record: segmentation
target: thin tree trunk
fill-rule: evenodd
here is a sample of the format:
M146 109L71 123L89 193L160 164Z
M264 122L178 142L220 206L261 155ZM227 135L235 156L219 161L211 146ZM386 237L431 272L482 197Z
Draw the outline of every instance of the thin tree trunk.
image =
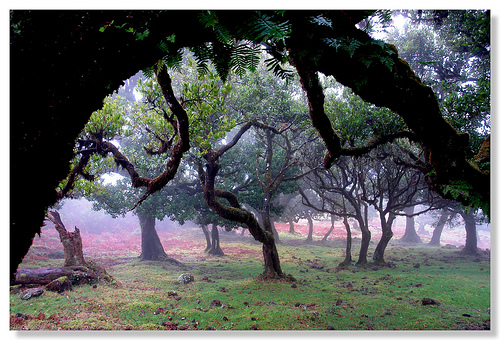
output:
M326 242L329 236L333 231L335 226L335 216L334 214L330 214L331 223L331 227L330 228L324 236L322 240L322 242Z
M88 265L84 258L83 254L82 241L80 231L76 226L74 232L68 232L65 227L57 211L49 211L47 214L48 219L53 222L58 233L62 244L63 244L65 258L64 267L77 266L86 266Z
M210 235L207 229L206 225L202 225L201 227L203 232L206 239L206 243L207 243L206 247L204 251L205 253L209 251L210 250L212 246L211 244Z
M415 221L413 216L407 216L406 219L406 226L405 233L401 239L400 238L400 242L410 243L415 244L421 243L422 241L420 237L416 232L415 227ZM410 215L414 213L414 206L410 206L403 209L404 213Z
M440 238L446 222L451 214L449 210L445 209L443 209L439 220L438 221L437 225L433 232L432 237L429 243L427 244L430 246L440 246Z
M359 256L356 265L363 265L367 264L367 255L370 242L371 238L371 233L368 226L368 206L365 204L364 219L360 211L357 215L357 218L360 229L361 229L362 235L360 250Z
M385 264L384 256L385 250L389 242L393 236L392 228L392 224L396 216L396 215L390 212L388 217L386 221L385 215L380 215L381 224L382 228L382 236L374 252L373 259L374 263L379 265Z
M216 224L212 224L212 234L211 232L212 238L212 245L209 251L208 250L208 254L216 256L223 256L224 254L223 250L220 247L220 238L218 228Z
M306 217L308 221L308 225L309 227L308 231L308 235L304 243L308 244L313 242L313 231L314 225L313 220L310 213L308 212L306 212Z
M288 233L293 234L295 234L294 222L293 217L289 217L288 220L289 225L289 229Z
M349 225L347 216L344 216L343 221L344 225L346 229L347 235L346 243L345 258L343 262L339 264L339 266L344 267L350 266L352 261L351 253L352 241L352 237L350 225Z

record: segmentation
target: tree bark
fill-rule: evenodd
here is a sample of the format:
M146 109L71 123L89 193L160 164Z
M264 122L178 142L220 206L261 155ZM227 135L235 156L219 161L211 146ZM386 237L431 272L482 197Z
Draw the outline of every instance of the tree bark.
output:
M212 228L211 232L212 238L212 242L210 250L209 249L208 254L216 256L223 256L224 254L223 250L220 247L220 237L217 225L216 224L212 224Z
M178 265L183 265L176 260L169 257L165 252L158 235L155 227L155 223L156 219L141 213L137 213L137 214L141 228L141 253L139 257L141 260L148 261L163 261L172 263Z
M326 242L329 236L333 231L335 226L335 216L334 214L330 214L331 223L331 227L330 228L324 236L322 240L322 242Z
M294 222L293 217L289 217L288 220L289 225L289 229L288 233L293 234L295 234Z
M386 221L386 216L382 214L380 215L382 230L382 235L380 240L374 252L373 257L374 264L381 265L385 264L384 256L385 250L389 242L393 236L392 228L392 224L396 216L396 215L390 212L388 217Z
M63 244L65 258L64 267L77 266L82 266L86 267L87 265L83 255L82 241L80 231L76 226L74 232L68 232L65 227L57 211L49 211L47 214L48 219L53 222L58 233L62 244Z
M62 267L40 268L22 268L18 269L15 275L15 278L11 285L24 284L32 284L45 285L60 277L66 276L73 284L94 282L98 280L99 278L94 272L83 266L66 266Z
M364 218L361 214L361 209L356 213L358 223L362 233L362 236L359 256L356 265L363 265L367 264L367 255L370 242L371 238L371 233L368 226L368 205L364 205Z
M474 211L471 209L468 213L463 209L461 209L460 213L463 218L465 222L466 236L466 241L465 246L462 250L463 253L469 255L476 255L480 253L477 247L477 232L475 219L474 215Z
M350 266L352 261L351 251L352 243L352 237L350 225L349 225L347 216L344 216L343 221L347 234L346 243L345 258L343 262L338 265L342 267Z
M308 235L305 241L303 242L306 244L312 243L313 241L313 231L314 225L313 220L310 213L307 211L305 214L305 216L308 221L308 227L309 225L308 231Z
M412 216L406 216L406 226L405 233L401 239L400 240L401 242L417 244L422 242L420 236L416 233L414 217ZM407 207L403 210L406 214L410 215L414 213L414 206L409 206L411 207Z
M212 245L209 232L208 233L207 227L206 225L202 225L201 228L204 234L206 241L207 245L204 251L205 253L209 251L212 247Z
M441 215L439 219L436 227L433 232L431 239L428 244L430 246L440 246L440 238L446 222L451 214L449 210L447 209L443 209Z

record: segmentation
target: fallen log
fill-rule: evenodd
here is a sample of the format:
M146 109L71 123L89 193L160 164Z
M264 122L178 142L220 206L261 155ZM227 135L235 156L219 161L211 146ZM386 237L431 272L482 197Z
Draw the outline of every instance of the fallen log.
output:
M90 283L98 280L99 278L96 273L83 266L72 266L68 267L60 267L38 268L19 268L15 274L15 278L11 285L26 284L34 284L45 285L58 278L65 276L70 280L72 284L77 284Z

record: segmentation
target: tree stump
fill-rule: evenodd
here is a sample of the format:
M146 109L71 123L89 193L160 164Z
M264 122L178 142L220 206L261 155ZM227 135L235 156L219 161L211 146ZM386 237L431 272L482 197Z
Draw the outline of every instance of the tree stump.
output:
M83 255L82 241L79 229L75 226L75 232L68 232L62 221L58 212L56 211L49 211L47 214L48 219L54 223L55 227L59 234L60 239L64 249L65 260L64 267L77 266L87 266L86 262Z

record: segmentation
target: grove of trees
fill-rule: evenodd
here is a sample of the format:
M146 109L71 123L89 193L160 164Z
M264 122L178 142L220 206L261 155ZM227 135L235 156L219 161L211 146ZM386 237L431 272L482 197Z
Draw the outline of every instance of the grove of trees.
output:
M287 278L277 253L279 238L272 221L286 215L288 220L326 214L343 219L348 234L344 265L351 265L350 226L354 220L363 233L357 264L384 264L384 252L393 235L392 224L397 215L412 217L431 210L443 211L436 232L452 214L460 214L466 222L467 240L464 251L474 254L477 250L474 214L490 215L490 12L486 10L424 11L331 11L11 11L11 82L11 213L11 275L15 273L35 234L40 231L47 209L64 198L85 196L114 217L133 210L141 225L141 259L173 261L162 246L155 228L155 220L167 218L181 222L193 219L207 236L207 251L215 255L223 254L216 226L247 229L254 239L262 244L264 268L261 278ZM375 209L383 230L371 260L366 259L371 238L368 221L368 209ZM114 184L103 185L101 175L117 171L123 178ZM405 27L391 29L391 14L406 17ZM15 202L25 201L26 194L32 203L30 214L23 213ZM35 84L37 90L30 101L21 100L26 88ZM383 41L373 37L378 28L388 30ZM129 80L118 90L122 79ZM211 236L205 227L212 225ZM37 25L46 25L42 33Z

